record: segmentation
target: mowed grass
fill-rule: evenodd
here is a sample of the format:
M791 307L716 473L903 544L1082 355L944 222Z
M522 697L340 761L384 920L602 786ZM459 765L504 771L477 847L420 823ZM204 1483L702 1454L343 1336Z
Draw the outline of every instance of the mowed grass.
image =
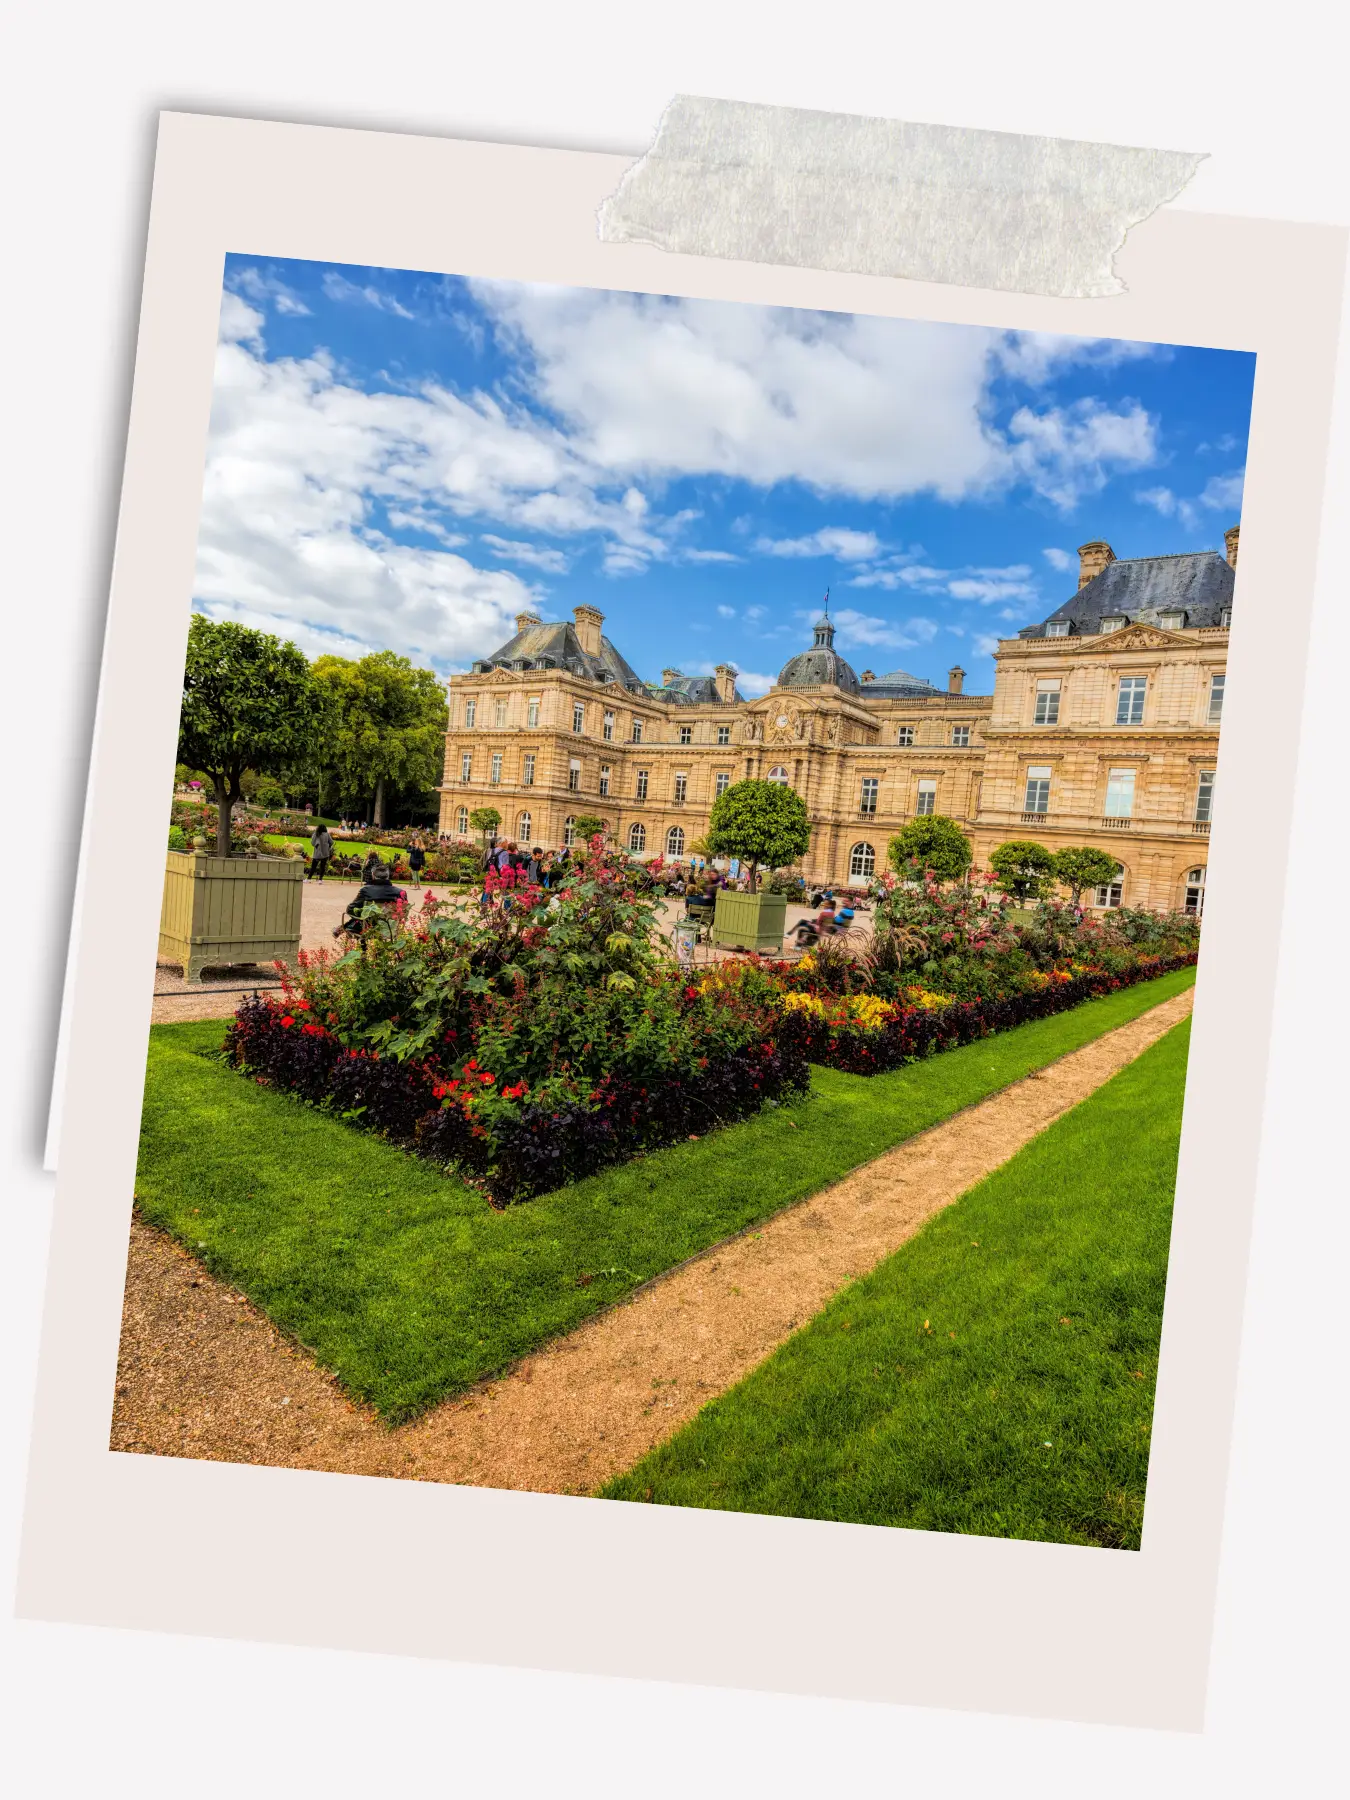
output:
M690 1425L603 1490L616 1499L1129 1549L1139 1547L1189 1034L1187 1020L925 1227L911 1242L850 1288L739 1385L707 1406Z
M497 1214L480 1194L402 1150L239 1075L208 1057L223 1036L220 1022L152 1028L136 1191L142 1217L176 1236L390 1422L400 1422L509 1364L672 1266L806 1196L887 1148L1138 1015L1189 985L1194 971L1184 970L886 1076L865 1078L815 1070L809 1099L648 1156Z

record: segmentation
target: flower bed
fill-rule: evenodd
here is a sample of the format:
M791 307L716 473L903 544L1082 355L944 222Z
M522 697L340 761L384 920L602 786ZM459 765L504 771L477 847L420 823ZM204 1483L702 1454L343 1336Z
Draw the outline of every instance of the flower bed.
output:
M1031 980L1021 991L997 997L968 1000L912 988L899 1000L888 1002L870 994L825 995L789 991L784 998L784 1035L811 1062L859 1075L877 1075L941 1051L1063 1011L1126 986L1153 979L1196 962L1195 950L1167 956L1141 956L1120 972L1088 968L1053 972Z
M877 933L860 955L828 942L797 962L726 961L690 977L675 966L658 928L657 903L627 864L596 841L553 894L489 872L484 906L455 910L428 891L415 912L402 904L344 953L301 954L296 975L282 969L282 996L247 998L226 1035L225 1056L243 1073L381 1133L432 1160L455 1167L499 1205L551 1190L605 1165L739 1119L807 1090L809 1062L871 1076L1194 963L1195 933L1166 921L1122 935L1059 909L1022 929L985 896L881 891Z
M777 986L756 967L732 970L716 982L695 985L679 972L652 931L655 906L631 888L622 862L596 854L557 896L489 879L489 889L502 888L500 905L455 914L429 892L418 911L397 907L392 930L376 930L346 955L302 955L296 976L283 972L283 997L245 1000L227 1034L224 1054L240 1071L384 1133L433 1160L454 1164L499 1204L530 1197L603 1165L742 1117L806 1090L806 1057L783 1033Z

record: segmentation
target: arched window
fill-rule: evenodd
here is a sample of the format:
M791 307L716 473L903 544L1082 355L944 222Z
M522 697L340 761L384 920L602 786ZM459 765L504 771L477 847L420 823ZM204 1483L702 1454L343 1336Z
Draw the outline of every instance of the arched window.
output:
M532 829L532 819L529 811L523 811L518 815L517 830L517 841L523 846L528 846L530 842Z
M853 846L850 854L849 871L850 879L869 879L874 876L876 868L876 854L873 846L867 842L859 842Z
M563 847L571 849L575 843L575 820L574 816L569 816L564 820L563 839Z
M786 767L779 765L770 769L767 776L769 782L780 785L787 785L789 781L789 775Z
M459 807L457 815L457 830L460 835L466 835L469 830L469 810L465 807Z
M1094 904L1100 908L1119 908L1122 904L1124 871L1123 866L1117 863L1115 877L1111 882L1097 886L1094 895Z
M1187 870L1184 903L1185 913L1199 917L1203 912L1205 889L1206 867L1200 866Z
M683 829L677 826L673 826L668 830L666 842L666 855L676 860L684 855L685 835Z
M646 826L640 822L634 822L630 828L629 837L629 852L637 853L645 850L646 842Z

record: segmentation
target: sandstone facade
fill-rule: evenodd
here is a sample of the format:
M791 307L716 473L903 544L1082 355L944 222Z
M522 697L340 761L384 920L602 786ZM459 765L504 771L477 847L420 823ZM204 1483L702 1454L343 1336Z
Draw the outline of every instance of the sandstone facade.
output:
M1109 852L1120 868L1119 881L1091 897L1100 905L1202 907L1237 546L1236 527L1227 534L1227 553L1118 560L1101 541L1083 547L1078 591L1048 620L998 644L993 695L965 694L962 670L953 669L945 692L903 671L859 677L835 651L828 618L816 627L814 645L788 663L768 696L746 701L728 664L696 679L667 668L660 682L644 682L603 634L601 614L578 607L574 623L548 624L522 613L515 638L464 676L452 677L440 830L467 837L469 813L487 804L501 812L501 837L555 847L571 841L573 820L586 814L603 817L615 842L637 855L687 858L724 786L751 777L788 782L805 798L813 830L803 870L811 880L860 884L885 865L888 840L914 816L931 811L956 819L972 839L977 867L1005 840L1030 838L1052 849L1085 843Z

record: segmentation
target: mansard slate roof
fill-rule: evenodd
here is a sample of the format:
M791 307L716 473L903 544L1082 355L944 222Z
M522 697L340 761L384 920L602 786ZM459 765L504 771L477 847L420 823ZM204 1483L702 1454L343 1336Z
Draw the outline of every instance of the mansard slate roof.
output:
M1160 612L1180 611L1186 629L1221 625L1223 611L1231 608L1235 571L1220 553L1208 551L1113 560L1041 624L1021 629L1020 638L1043 638L1050 620L1069 620L1069 635L1088 635L1100 631L1102 618L1123 616L1131 623L1157 623Z
M529 624L486 659L473 665L475 673L485 673L494 666L511 669L560 668L569 673L620 686L631 692L646 695L649 688L607 638L602 636L600 655L593 656L584 651L572 622L563 622Z
M687 677L679 674L663 685L652 683L647 684L648 691L654 698L677 704L699 704L722 703L715 678L710 676ZM734 690L734 701L743 703L744 696Z
M935 686L924 678L915 676L903 670L896 670L863 684L862 692L866 697L901 698L925 696L940 692Z
M793 657L781 670L776 685L782 687L833 686L850 695L859 695L862 690L857 675L850 665L833 650L834 627L826 616L814 627L814 643L812 648Z

